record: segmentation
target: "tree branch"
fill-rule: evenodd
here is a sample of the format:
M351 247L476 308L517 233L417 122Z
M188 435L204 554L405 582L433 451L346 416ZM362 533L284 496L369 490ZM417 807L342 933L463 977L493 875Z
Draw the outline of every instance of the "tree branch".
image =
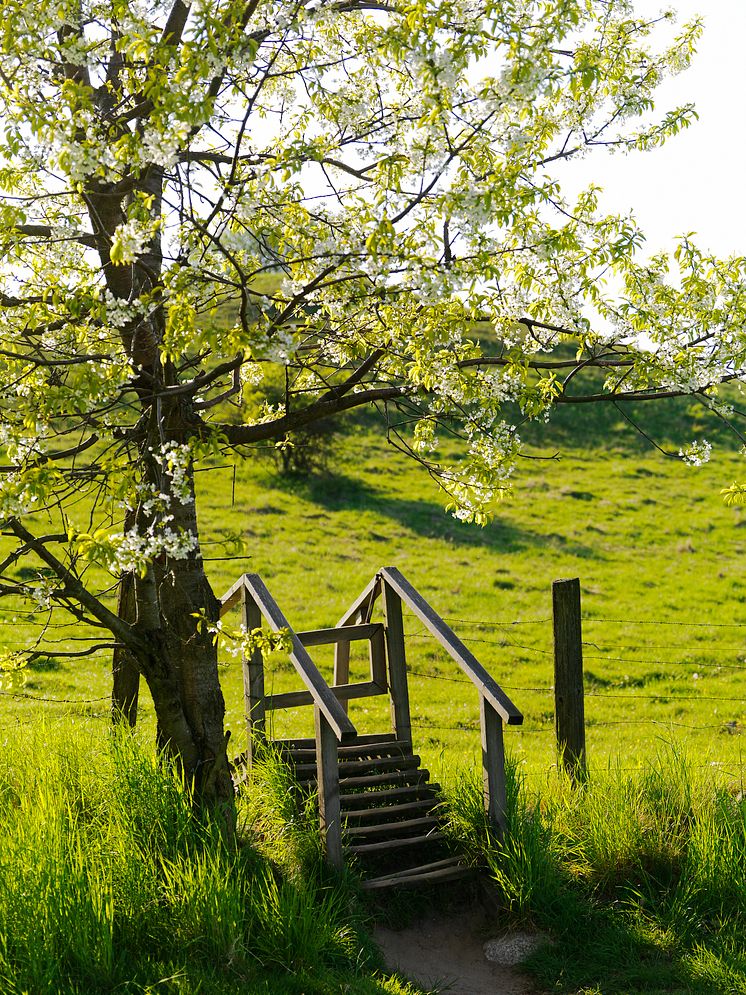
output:
M401 386L376 388L326 400L319 400L308 407L271 421L248 426L226 424L210 426L210 430L219 432L231 446L239 446L279 438L290 432L334 414L378 401L396 400L405 396L415 388Z
M122 643L134 652L143 652L145 648L131 626L125 622L112 612L88 590L73 572L47 548L43 541L36 537L25 528L18 519L10 519L6 524L9 529L48 566L53 570L63 584L65 593L81 604Z

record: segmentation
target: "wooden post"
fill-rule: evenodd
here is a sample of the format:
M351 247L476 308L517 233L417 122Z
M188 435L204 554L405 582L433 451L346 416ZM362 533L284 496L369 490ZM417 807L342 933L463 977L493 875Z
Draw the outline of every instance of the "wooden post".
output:
M327 862L336 869L341 869L343 865L341 826L341 817L337 739L335 734L319 707L314 706L316 754L318 781L318 798L320 825L326 853Z
M388 583L384 582L383 589L386 640L388 655L389 678L392 724L397 739L411 744L412 740L410 711L401 599Z
M506 826L506 810L507 806L505 772L505 765L502 720L492 705L480 693L480 710L485 809L490 826L500 835L504 833Z
M244 709L246 721L247 744L246 753L246 765L250 771L258 744L265 734L264 669L262 653L258 647L250 656L243 658ZM241 596L242 625L247 632L261 627L262 616L258 606L244 587Z
M586 778L586 754L585 733L580 584L578 578L554 581L552 589L553 597L555 708L555 728L560 761L571 778L576 783Z
M346 641L344 642L336 643L334 649L334 661L333 682L336 686L349 683L350 663L350 643ZM340 703L346 714L349 709L349 702L343 699ZM353 624L355 623L357 616L353 616Z

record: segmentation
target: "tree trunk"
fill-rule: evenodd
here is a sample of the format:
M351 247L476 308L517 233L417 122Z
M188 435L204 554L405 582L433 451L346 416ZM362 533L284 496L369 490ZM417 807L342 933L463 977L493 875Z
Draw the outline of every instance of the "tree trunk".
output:
M158 725L157 740L159 749L174 760L194 798L196 807L223 811L229 826L234 826L234 789L227 756L227 740L224 729L225 704L218 676L217 649L212 633L204 623L216 623L220 608L206 576L200 551L198 547L184 558L160 557L145 576L134 578L136 626L146 636L150 650L146 658L137 661L152 695ZM195 500L183 504L174 498L170 509L173 519L169 524L183 534L198 536Z
M113 651L112 719L115 724L125 723L134 728L137 720L140 674L137 663L130 652L124 646L120 646ZM135 585L135 578L133 573L126 573L121 576L119 589L117 615L130 623L136 622ZM129 511L125 517L125 532L135 526L135 513Z
M166 509L144 512L142 506L128 514L125 527L146 535L149 529L171 528L179 536L192 537L193 549L182 557L158 556L143 576L132 574L121 581L119 615L132 625L146 649L139 653L115 650L113 703L125 720L134 725L137 703L137 671L142 674L152 695L157 718L159 748L174 759L198 806L226 812L228 825L234 825L234 795L224 732L224 701L218 677L217 652L212 633L201 622L217 622L219 606L207 580L199 547L193 477L189 474L189 495L180 487L173 493L173 479L160 463L166 442L186 440L196 418L188 403L181 406L178 395L167 399L164 391L179 384L174 367L160 358L165 319L161 308L153 309L145 319L135 319L121 330L122 343L132 363L136 388L147 429L138 458L146 491L168 498ZM127 219L122 194L92 186L85 195L93 231L99 239L99 253L108 288L118 299L130 300L159 287L162 265L160 228L133 266L116 266L111 263L110 248L116 228ZM139 192L149 195L153 217L161 216L164 169L152 165L144 174Z

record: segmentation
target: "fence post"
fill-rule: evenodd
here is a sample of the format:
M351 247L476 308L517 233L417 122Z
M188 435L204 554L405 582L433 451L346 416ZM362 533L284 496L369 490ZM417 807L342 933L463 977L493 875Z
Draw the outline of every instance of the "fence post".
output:
M489 824L501 838L505 831L507 810L504 748L502 720L492 705L480 693L480 711L484 802Z
M552 587L553 603L555 715L555 728L560 761L571 778L576 783L586 778L586 755L584 707L580 582L578 578L554 581Z
M318 706L314 706L318 796L320 826L325 848L327 862L336 869L341 869L344 863L342 845L338 753L338 743L334 732Z
M250 771L260 741L265 735L264 679L264 663L261 649L257 646L243 662L244 710L245 714L247 742L246 757L246 766ZM245 632L249 632L262 626L262 615L255 601L243 586L241 596L242 625Z

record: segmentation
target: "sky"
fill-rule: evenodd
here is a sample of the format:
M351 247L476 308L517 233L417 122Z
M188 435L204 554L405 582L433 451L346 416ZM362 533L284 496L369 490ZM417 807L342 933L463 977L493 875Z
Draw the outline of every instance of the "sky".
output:
M720 255L746 254L746 57L743 50L746 37L746 0L673 0L667 5L679 11L679 24L701 15L706 24L692 68L664 82L658 92L656 107L662 111L694 101L700 120L657 150L623 155L594 154L580 164L571 184L562 183L566 191L592 181L605 188L600 204L614 214L632 209L647 236L646 251L672 247L675 236L695 231L697 244ZM664 3L641 0L635 5L641 14L653 15L662 9Z

